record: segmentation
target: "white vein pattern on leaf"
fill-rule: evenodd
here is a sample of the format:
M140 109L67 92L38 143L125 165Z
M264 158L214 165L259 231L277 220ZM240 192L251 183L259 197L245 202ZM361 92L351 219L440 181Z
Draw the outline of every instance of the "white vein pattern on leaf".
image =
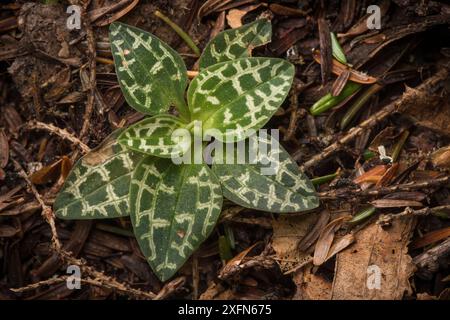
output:
M186 221L188 222L188 226L186 230L183 230L184 232L182 243L179 245L174 241L172 242L170 246L171 248L176 250L178 253L180 257L185 258L187 254L183 251L186 249L194 250L194 246L189 242L189 240L192 234L192 230L195 222L195 216L192 214L186 212L184 213L177 213L175 216L175 221L177 224L181 224Z
M154 215L155 213L156 200L156 196L157 190L153 189L147 185L147 180L150 175L159 179L160 173L154 165L153 163L149 165L145 164L141 164L144 170L141 180L132 179L132 183L138 186L138 191L136 201L136 208L135 212L136 226L140 226L141 221L146 215L148 219L148 227L149 231L145 233L140 236L141 240L146 240L149 247L149 254L146 258L150 261L154 261L156 258L156 247L153 238L153 232L155 228L162 228L166 227L163 221L160 221L165 219L155 219ZM141 200L144 190L148 191L152 197L151 202L150 208L145 210L141 210Z
M214 44L212 44L211 49L211 54L212 58L216 61L220 60L221 56L226 56L229 60L233 60L239 57L230 52L232 46L237 45L245 50L247 47L246 43L244 43L243 38L247 35L251 33L255 33L256 35L257 29L256 23L255 25L243 31L242 33L237 30L234 32L232 40L226 32L223 37L225 44L225 50L219 53L216 49Z
M205 167L202 168L196 177L192 176L188 179L187 183L193 185L197 186L197 192L196 207L200 210L207 210L204 218L204 222L202 228L202 235L206 237L208 229L210 225L214 224L214 221L211 221L212 213L213 215L215 209L220 210L220 206L216 202L216 200L220 199L220 195L219 191L221 187L209 180L209 173ZM205 202L201 202L199 198L201 192L201 188L206 188L210 193L209 201ZM206 181L201 180L202 177L206 177Z

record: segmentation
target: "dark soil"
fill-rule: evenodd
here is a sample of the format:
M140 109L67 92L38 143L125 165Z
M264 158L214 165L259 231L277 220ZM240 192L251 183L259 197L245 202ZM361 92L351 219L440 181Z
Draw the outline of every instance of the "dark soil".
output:
M236 9L247 11L241 23L250 22L261 16L272 19L273 39L271 43L254 51L254 55L286 58L296 65L295 83L287 100L267 127L279 129L281 143L311 178L337 173L335 177L316 187L322 200L320 208L306 215L293 214L289 217L243 209L227 201L217 229L170 282L161 283L153 273L139 250L128 218L90 221L65 221L55 218L57 234L68 256L59 253L52 244L52 204L72 163L84 152L71 137L93 148L115 129L135 122L143 117L127 105L117 83L108 43L108 25L134 1L126 1L91 22L83 23L80 30L69 30L66 25L68 0L45 6L40 2L8 1L0 5L0 299L144 299L148 298L217 299L328 299L332 298L447 299L450 295L449 277L450 229L450 81L450 5L443 1L303 1L290 0L268 1L208 1L203 8L200 0L142 1L128 13L124 11L119 20L153 33L176 49L183 57L189 70L195 70L197 59L179 36L152 13L159 9L186 31L202 49L212 33L229 27L227 21L235 19ZM352 68L377 78L381 88L372 94L344 128L339 125L346 112L358 102L371 85L365 84L360 92L340 105L318 116L311 116L309 108L336 85L337 76L331 72L331 45L326 29L345 36L339 38ZM357 223L343 222L330 233L333 244L351 234L353 241L331 255L327 261L319 264L312 260L320 250L330 250L323 239L327 224L343 216L355 216L370 204L378 208L372 216ZM371 263L380 265L384 277L397 278L399 285L379 293L358 290L366 270L356 262L363 260L369 246ZM382 29L368 30L363 17L371 2L376 2L381 7ZM222 261L217 239L231 229L236 243L231 261ZM68 290L65 280L69 264L80 264L84 281L81 290ZM84 21L120 1L94 0L82 12ZM378 146L384 146L388 155L399 154L392 164L380 159ZM353 274L355 282L341 288L343 274ZM314 61L312 49L321 49L321 64ZM366 157L369 150L375 155L371 158Z

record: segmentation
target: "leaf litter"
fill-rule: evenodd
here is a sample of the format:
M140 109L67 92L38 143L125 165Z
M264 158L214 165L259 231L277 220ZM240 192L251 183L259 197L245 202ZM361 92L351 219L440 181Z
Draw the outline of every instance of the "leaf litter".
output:
M324 8L312 1L305 1L301 9L285 1L259 5L252 1L183 1L131 1L92 3L86 10L93 20L93 38L66 31L63 6L46 7L40 4L17 4L2 11L0 17L2 71L6 75L0 83L0 244L8 250L0 252L0 263L5 276L0 281L0 295L15 299L87 298L113 299L120 295L130 298L193 298L194 278L201 299L240 299L251 298L294 299L442 299L448 297L449 283L441 280L448 276L450 198L449 183L450 143L448 103L448 44L449 6L442 1L425 4L396 1L380 1L383 29L375 32L367 29L366 14L358 1L332 1ZM151 272L131 234L131 223L127 217L101 223L55 220L57 235L63 245L63 262L55 256L52 229L43 221L71 166L85 151L98 146L113 130L142 118L124 102L111 61L106 27L117 19L153 33L174 47L183 57L189 70L195 70L196 58L175 32L152 14L156 9L165 13L193 38L200 48L207 46L213 26L219 31L268 17L272 20L274 38L272 43L253 50L256 56L287 58L296 65L296 82L287 101L267 127L280 129L282 144L311 178L320 178L333 174L333 179L316 187L322 207L303 214L269 214L240 207L232 212L224 205L224 218L206 243L199 248L197 266L190 259L174 280L163 283ZM64 274L64 267L68 262L78 264L86 270L88 284L78 293L69 291L57 282ZM225 235L223 222L232 227L235 245L228 266L221 261L218 240ZM310 115L308 109L329 93L328 100L347 93L338 103L321 106L321 115ZM330 32L334 32L349 65L334 59ZM93 166L111 155L111 149L83 158ZM15 162L19 163L36 189L35 193L19 174ZM365 86L374 82L382 87L365 99ZM345 93L351 79L359 81L363 89ZM353 111L345 126L339 126L345 115L358 101L361 106ZM377 286L377 269L381 277L381 290L369 290L367 286ZM87 47L92 45L98 56L86 55ZM92 98L92 113L84 113ZM379 147L384 147L387 158L382 157ZM291 134L282 140L289 125ZM87 63L91 66L80 71L80 66ZM84 123L88 131L79 135ZM96 82L90 75L96 71Z

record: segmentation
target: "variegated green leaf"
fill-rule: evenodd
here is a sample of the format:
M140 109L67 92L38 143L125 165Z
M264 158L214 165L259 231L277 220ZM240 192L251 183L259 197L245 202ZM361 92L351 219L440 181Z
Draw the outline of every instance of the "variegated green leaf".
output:
M224 31L220 33L213 39L207 45L203 52L199 63L200 69L206 68L212 65L222 62L229 61L250 56L252 49L270 42L272 33L271 24L268 20L262 19L238 28Z
M143 113L152 115L164 112L172 105L185 105L184 94L187 83L187 73L185 65L178 53L156 37L149 33L137 28L116 22L110 25L110 42L116 70L120 86L128 104L135 109Z
M252 136L245 141L246 149L252 148L256 160L253 165L248 158L245 164L238 164L236 160L231 164L226 164L224 160L215 159L212 169L221 182L224 197L244 207L265 211L282 213L291 212L297 212L316 208L319 204L314 188L307 176L300 172L296 163L275 139ZM260 152L264 149L268 151Z
M63 186L54 203L54 209L57 216L64 219L88 219L120 217L129 215L129 210L128 199L131 175L138 162L143 158L140 154L131 152L119 144L116 139L120 133L120 129L112 134L102 142L102 144L83 157L77 162L68 176Z
M169 158L173 156L181 156L190 148L190 139L186 140L181 136L176 137L172 135L175 130L185 127L186 124L182 122L179 118L167 114L165 115L159 115L149 118L147 118L131 126L122 133L118 139L122 145L133 150L155 156Z
M170 159L146 157L138 166L132 178L130 191L131 217L135 234L140 246L150 265L159 278L164 281L173 276L200 244L209 236L215 225L221 211L222 197L219 181L206 165L174 165Z
M242 58L237 60L216 64L203 70L193 79L188 90L188 103L192 119L202 120L204 129L216 128L223 133L223 137L215 137L223 141L228 138L237 141L245 138L248 129L257 130L267 123L286 98L292 83L294 75L294 66L285 60L273 58Z

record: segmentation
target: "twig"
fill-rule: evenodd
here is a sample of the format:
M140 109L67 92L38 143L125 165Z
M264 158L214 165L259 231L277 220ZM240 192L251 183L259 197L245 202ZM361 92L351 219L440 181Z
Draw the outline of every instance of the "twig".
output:
M429 188L439 187L450 183L450 176L443 177L425 181L400 184L388 187L384 187L373 189L368 189L364 190L360 189L351 189L345 188L322 192L318 194L322 200L342 198L347 198L357 196L378 196L387 194L392 193L398 191L408 191L420 189Z
M428 207L421 209L416 210L412 209L409 207L405 208L405 210L400 213L394 214L385 214L381 215L378 219L377 224L383 225L387 225L391 224L392 220L407 216L424 216L438 212L444 210L448 210L450 209L450 205L442 205L444 206L439 206L430 208Z
M92 27L87 11L87 7L91 1L85 1L82 7L82 17L84 24L86 32L86 37L88 46L89 68L90 73L89 76L89 94L87 100L85 111L83 118L83 124L82 128L80 132L80 140L87 142L88 139L84 139L87 133L90 126L90 120L94 107L95 96L96 86L96 56L95 39Z
M61 257L69 264L78 265L82 271L82 274L86 274L89 276L80 279L80 282L100 287L116 290L125 294L141 299L162 299L168 296L185 283L185 277L178 278L166 284L157 295L151 292L147 292L137 289L132 288L127 285L116 280L115 278L107 276L104 273L97 271L92 267L88 265L82 260L72 257L71 253L63 250L60 250ZM11 290L18 293L33 290L43 286L56 284L65 281L69 276L60 276L60 277L48 279L31 284L24 287L12 289Z
M114 278L106 275L102 272L97 271L92 267L88 265L83 261L79 259L72 257L71 254L61 249L61 254L63 258L66 262L71 264L78 265L81 269L83 273L87 273L92 279L85 279L85 281L91 284L116 290L139 298L150 299L154 299L156 296L156 294L149 292L145 292L138 289L131 288L127 284L119 282Z
M313 257L312 256L308 256L305 260L301 262L297 265L291 269L283 273L285 275L291 274L297 271L310 263L312 263L313 259Z
M26 182L30 188L34 196L39 203L42 209L42 215L50 227L52 236L52 242L53 248L58 252L61 248L61 244L58 238L54 218L54 214L51 208L45 204L42 198L34 185L28 177L26 173L22 167L15 159L11 159L15 167L19 174Z
M162 13L160 11L156 10L153 14L162 20L172 28L185 42L197 56L200 56L200 51L199 49L190 36L184 31L176 24L166 16Z
M75 145L80 148L83 153L86 153L90 151L90 148L80 140L76 137L64 129L62 129L51 124L49 124L37 121L31 121L25 126L29 129L33 129L44 130L59 136L61 138L69 141Z
M51 285L66 281L67 277L69 276L59 276L61 277L52 278L33 283L23 287L17 288L10 288L10 290L16 293L20 293L23 292L37 289L43 286Z
M182 276L177 278L176 278L165 285L160 291L154 299L155 300L161 300L168 297L169 296L174 292L180 288L185 283L186 279L186 277Z
M321 153L314 156L299 168L303 171L317 164L321 161L327 158L341 149L342 145L346 144L350 142L362 133L375 125L400 108L411 105L421 99L422 97L427 95L432 88L436 86L437 83L447 78L449 72L445 69L441 69L441 70L414 89L408 88L399 99L389 104L379 111L357 126L350 129L348 133L337 141L323 150Z
M439 258L443 257L450 254L450 237L444 241L425 252L417 256L413 260L414 264L421 269L422 272L425 272L425 276L430 273L434 273L435 271L439 270Z
M246 269L258 267L265 269L270 269L277 265L275 260L268 256L262 255L258 255L260 256L251 257L248 261L244 261L243 263L230 266L222 269L218 276L219 279L224 280L229 279L233 277L241 272Z

